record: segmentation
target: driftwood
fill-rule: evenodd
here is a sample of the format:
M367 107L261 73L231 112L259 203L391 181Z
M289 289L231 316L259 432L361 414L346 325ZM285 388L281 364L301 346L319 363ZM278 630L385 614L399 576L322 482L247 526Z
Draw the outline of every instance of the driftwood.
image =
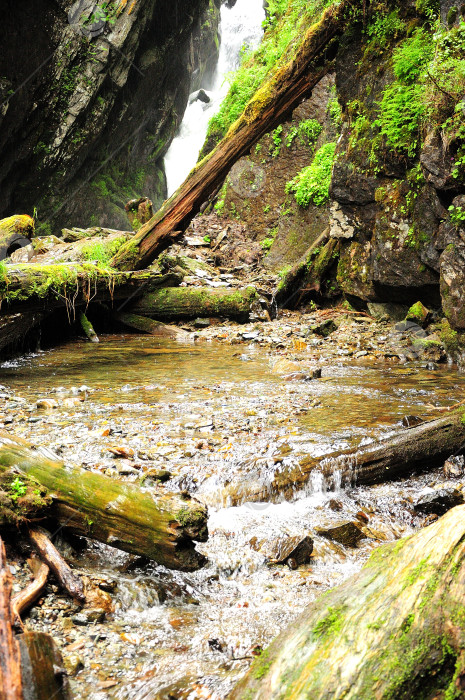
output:
M351 20L350 11L350 2L343 0L325 11L320 21L308 29L291 60L279 67L257 92L247 105L242 115L231 127L228 133L215 149L198 164L179 188L146 225L127 243L122 246L112 260L112 266L122 270L141 269L150 264L158 254L173 242L174 233L185 229L212 192L223 182L234 163L249 152L252 146L266 133L282 122L332 67L331 59L335 53L337 38Z
M240 321L247 321L259 297L254 287L250 286L242 289L226 288L196 287L182 287L172 288L168 287L146 294L136 301L130 308L131 312L163 320L172 320L194 319L198 317L224 317Z
M322 473L329 487L333 486L337 478L344 485L369 485L408 475L413 471L432 469L441 465L449 456L465 449L465 427L463 411L455 411L444 417L409 428L403 428L391 436L360 449L352 449L321 457L305 457L293 466L286 467L275 473L270 492L264 489L263 484L248 479L246 483L227 487L225 494L235 504L248 500L262 500L284 495L289 498L298 491L305 488L312 472L317 471Z
M11 602L11 594L12 588L11 575L8 568L4 544L0 538L0 700L22 700L21 664L19 646L12 629Z
M34 576L32 582L24 589L12 597L11 606L15 625L20 623L22 614L39 598L47 582L49 571L49 567L45 563L34 557L29 559L28 563Z
M170 338L180 342L189 341L193 338L188 332L172 325L167 325L161 322L140 315L123 312L118 312L111 315L116 321L133 329L158 337Z
M61 700L72 700L72 695L61 655L51 636L42 632L27 632L19 636L19 642L21 653L21 663L22 679L24 691L22 696L24 700Z
M463 589L465 578L465 506L457 506L438 521L414 535L376 550L361 572L315 602L289 626L253 664L246 676L229 696L230 700L269 700L274 699L311 700L383 700L423 698L463 698L465 693L465 618L463 612Z
M52 571L55 575L59 583L69 594L73 598L81 602L85 600L84 586L81 580L72 570L52 543L47 532L40 528L36 527L31 527L28 532L30 540L42 559Z
M166 494L162 489L156 492L144 490L136 486L111 479L103 475L75 467L66 466L47 450L34 448L24 441L0 430L0 472L12 467L33 478L48 490L53 499L50 516L72 532L97 540L131 553L150 558L171 569L194 570L203 565L205 558L195 550L194 541L207 541L207 510L194 500L186 500L175 494Z

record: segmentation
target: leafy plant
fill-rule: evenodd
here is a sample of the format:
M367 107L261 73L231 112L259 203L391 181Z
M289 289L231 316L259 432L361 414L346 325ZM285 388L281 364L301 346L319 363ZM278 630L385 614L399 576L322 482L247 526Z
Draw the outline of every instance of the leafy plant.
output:
M312 163L301 171L294 179L286 184L286 192L293 192L296 200L299 205L305 208L312 202L317 205L321 205L325 203L329 200L329 189L331 177L332 166L334 161L336 146L335 142L325 144L316 152Z
M14 502L20 497L24 496L27 492L27 487L22 480L17 476L10 485L10 489L12 493L11 498Z
M459 206L458 207L451 205L448 209L451 221L457 226L460 226L465 223L465 209Z

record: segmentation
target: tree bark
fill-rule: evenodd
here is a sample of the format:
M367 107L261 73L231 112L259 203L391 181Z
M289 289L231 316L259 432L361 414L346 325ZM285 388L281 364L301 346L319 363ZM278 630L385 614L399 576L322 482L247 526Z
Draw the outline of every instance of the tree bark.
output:
M279 635L270 646L252 665L248 673L230 695L230 700L306 699L319 700L385 700L419 698L464 698L465 688L465 617L463 613L463 589L465 578L465 506L457 506L436 522L415 535L376 549L361 572L315 602L286 630Z
M34 478L48 490L53 499L50 515L62 526L80 535L95 539L128 552L150 558L171 569L194 570L203 565L205 558L196 551L193 540L207 541L207 510L194 500L185 500L174 494L166 494L162 488L156 491L145 491L131 484L116 481L100 474L75 467L66 466L47 450L34 448L24 441L0 430L0 472L13 467Z
M171 321L187 319L194 319L198 317L224 317L244 322L248 320L253 309L254 303L258 302L258 295L254 287L250 286L242 289L201 287L184 287L160 289L145 295L134 303L129 309L133 313L153 317L163 321Z
M8 568L4 544L0 538L0 700L22 700L21 665L19 647L12 629L11 604L11 594L12 588L11 575Z
M61 655L52 637L46 633L27 631L19 637L19 641L21 652L21 664L24 692L24 700L72 700L72 695Z
M368 485L378 483L405 476L415 470L426 470L438 467L451 455L463 450L465 446L465 424L463 418L464 414L463 409L441 418L425 422L417 426L400 430L391 436L360 449L356 448L320 457L304 457L295 465L276 472L270 489L266 489L263 484L249 479L245 484L228 486L224 494L235 504L248 500L253 501L284 497L291 498L298 491L305 488L312 472L316 470L322 473L329 488L333 488L336 481L344 485Z
M55 575L60 585L64 588L72 598L82 602L85 600L84 586L81 580L72 570L55 547L49 537L47 532L37 527L30 527L28 532L30 540L42 559L50 568Z
M150 264L158 254L172 243L174 233L185 229L211 193L222 183L233 164L240 158L246 155L257 141L285 118L313 88L332 67L331 61L335 47L331 46L350 21L350 2L343 0L325 11L320 21L309 28L292 59L275 71L250 100L241 116L231 127L226 136L211 153L198 164L180 187L149 222L145 224L130 242L122 246L112 260L112 266L121 270L141 269Z

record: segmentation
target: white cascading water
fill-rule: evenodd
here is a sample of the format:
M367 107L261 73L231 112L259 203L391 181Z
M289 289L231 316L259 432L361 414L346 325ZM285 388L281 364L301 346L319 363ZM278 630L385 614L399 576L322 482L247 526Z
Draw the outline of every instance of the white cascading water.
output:
M229 88L227 74L239 67L242 47L257 48L262 35L262 23L265 17L262 0L238 0L232 9L222 4L220 26L221 42L218 62L211 89L207 91L210 101L206 104L198 100L188 105L180 128L165 157L165 167L169 197L184 180L197 161L199 153L205 139L209 120L217 111Z

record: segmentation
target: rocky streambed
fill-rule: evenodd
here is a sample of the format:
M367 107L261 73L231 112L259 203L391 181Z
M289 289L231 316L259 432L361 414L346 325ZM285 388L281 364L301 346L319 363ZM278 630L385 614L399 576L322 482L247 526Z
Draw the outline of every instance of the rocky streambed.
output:
M272 493L273 474L305 454L319 455L372 441L416 419L438 415L431 409L461 401L465 379L446 363L440 341L425 343L424 338L439 338L433 323L418 340L418 330L353 313L315 312L306 315L286 313L277 320L243 326L220 324L201 328L191 325L191 341L181 344L140 336L103 336L99 345L79 341L2 364L0 422L6 430L53 450L65 461L149 488L161 482L167 490L186 491L210 506L209 541L197 547L209 558L206 567L193 574L174 573L107 547L59 535L56 543L85 580L89 602L82 609L65 596L51 579L43 596L25 619L25 626L50 632L60 647L77 698L223 698L262 648L313 599L360 568L373 548L385 541L396 539L433 520L450 505L462 499L462 465L376 486L329 490L318 470L292 501L285 501ZM17 591L28 581L27 550L10 541L8 553ZM247 500L248 485L258 480L269 489L269 499L252 503Z

